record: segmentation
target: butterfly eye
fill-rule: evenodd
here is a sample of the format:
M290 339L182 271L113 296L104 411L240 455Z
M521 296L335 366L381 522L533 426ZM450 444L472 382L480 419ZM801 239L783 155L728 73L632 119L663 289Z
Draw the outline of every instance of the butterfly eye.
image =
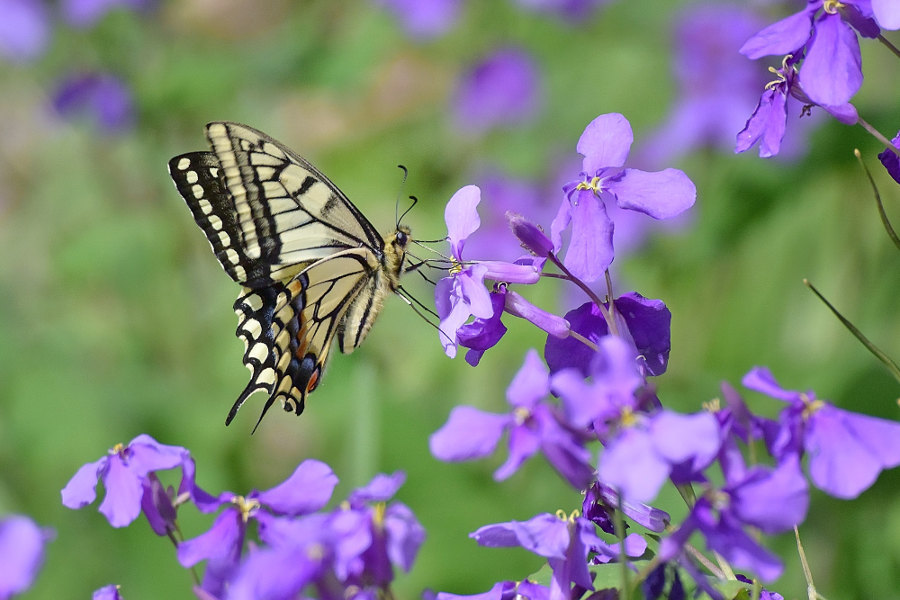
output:
M405 247L408 243L409 239L407 233L403 231L397 231L395 239L398 246Z

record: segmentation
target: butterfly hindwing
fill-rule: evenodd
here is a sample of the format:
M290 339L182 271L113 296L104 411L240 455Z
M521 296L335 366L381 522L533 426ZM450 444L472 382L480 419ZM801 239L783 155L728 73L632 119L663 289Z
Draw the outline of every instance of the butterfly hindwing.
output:
M378 281L379 264L371 261L375 256L363 249L351 249L318 261L284 284L279 282L262 289L245 288L234 304L239 320L236 334L245 341L244 363L251 372L251 380L232 408L227 423L231 420L244 400L257 390L267 391L270 396L263 411L263 416L273 403L280 400L285 410L300 414L304 408L306 396L318 385L334 336L344 329L348 309Z
M259 420L279 400L287 411L302 413L307 395L318 386L333 340L337 336L341 352L350 353L363 341L388 294L397 290L410 231L403 226L384 239L336 186L307 161L267 135L248 126L229 122L211 122L206 129L212 152L194 152L174 157L169 164L170 174L227 273L243 287L234 307L239 323L235 334L245 342L243 361L252 374L249 382L234 404L225 422L230 423L245 400L257 390L269 395Z

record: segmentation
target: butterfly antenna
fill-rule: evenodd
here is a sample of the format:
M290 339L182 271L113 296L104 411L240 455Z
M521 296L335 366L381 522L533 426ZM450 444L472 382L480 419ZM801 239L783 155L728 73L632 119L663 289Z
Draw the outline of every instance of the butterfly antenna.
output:
M399 214L400 191L398 190L397 198L395 202L395 222L397 227L399 228L399 225L402 218ZM396 165L403 173L402 179L400 185L401 191L407 180L409 172L407 168L401 164ZM404 216L406 214L404 211Z
M429 314L440 320L440 316L431 308L420 301L413 295L407 290L401 286L399 289L405 296L401 295L411 306L413 302L423 310Z
M397 222L398 228L400 223L403 219L413 208L418 202L418 198L416 196L410 195L409 198L412 202L409 207L405 210L403 214L399 216Z

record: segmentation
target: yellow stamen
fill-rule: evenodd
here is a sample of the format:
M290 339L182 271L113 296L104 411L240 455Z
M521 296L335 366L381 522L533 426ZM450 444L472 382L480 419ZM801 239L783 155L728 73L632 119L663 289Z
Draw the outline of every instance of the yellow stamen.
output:
M802 415L804 421L809 419L812 415L824 406L824 402L818 399L812 400L804 393L801 397L804 403L804 408Z
M242 521L246 523L253 512L260 507L260 503L255 499L247 499L242 496L236 495L231 499L231 503L238 507L242 517Z
M529 409L522 407L516 407L513 411L514 421L517 426L522 425L532 415Z
M838 0L824 0L823 5L824 11L829 14L837 14L839 10L845 8L845 4L844 4Z
M702 405L703 409L713 414L719 412L721 409L721 400L717 397L705 402Z

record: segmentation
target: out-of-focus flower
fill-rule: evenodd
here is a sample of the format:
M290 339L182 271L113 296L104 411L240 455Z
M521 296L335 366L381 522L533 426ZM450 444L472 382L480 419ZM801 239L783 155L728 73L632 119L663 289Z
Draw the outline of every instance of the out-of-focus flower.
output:
M39 526L27 516L19 515L11 515L0 520L0 566L0 598L5 599L25 591L32 585L43 562L45 546L54 536L53 530Z
M522 8L540 13L554 14L574 24L582 21L588 18L601 7L606 4L610 3L611 0L515 0Z
M315 586L321 597L335 600L345 598L375 599L393 581L393 566L409 571L426 533L409 508L397 501L388 502L406 478L402 471L390 475L378 475L366 486L353 492L347 501L329 513L319 513L291 519L269 517L260 522L260 537L268 546L253 550L241 566L229 590L228 598L235 600L254 600L264 597L271 600L294 599L307 586Z
M148 435L142 434L133 439L127 446L119 444L109 450L108 454L97 461L83 465L70 480L62 491L62 503L69 508L79 509L95 501L97 480L102 480L107 492L99 509L113 527L124 527L134 521L140 513L144 495L151 487L145 488L144 484L153 472L178 467L182 468L182 478L178 493L192 492L194 488L194 463L185 447L162 445Z
M84 74L73 75L61 81L53 95L52 103L55 110L64 117L72 119L81 116L89 118L103 131L113 133L124 131L133 125L135 117L134 105L131 92L121 80L111 74L95 72Z
M592 478L593 470L589 463L590 453L583 447L581 439L558 420L555 408L546 401L550 391L549 374L536 351L530 350L527 354L524 363L507 390L507 398L512 410L509 414L493 414L468 406L459 406L453 409L447 423L430 437L430 449L434 456L443 461L461 461L484 457L493 452L504 432L509 430L509 458L494 474L494 479L501 480L514 474L523 462L540 450L558 472L577 489L584 489Z
M737 460L730 461L730 468L724 468L725 484L720 490L711 489L700 497L678 530L661 541L659 552L660 559L666 561L674 559L693 532L698 531L703 535L710 550L720 553L734 566L748 569L759 575L762 580L771 581L778 577L783 569L779 558L761 546L744 528L750 526L769 534L785 531L802 522L805 517L809 501L807 484L801 473L798 458L792 455L774 468L758 466L747 469Z
M900 423L843 410L815 396L813 391L801 392L782 389L768 369L757 367L750 371L742 381L744 386L788 403L779 419L782 429L769 451L780 461L804 451L808 454L810 477L816 486L835 497L853 499L873 484L882 470L900 465Z
M684 8L674 27L674 46L673 69L678 89L675 104L663 125L642 141L639 159L652 165L663 164L702 147L710 147L725 151L733 150L735 132L741 129L753 107L752 99L765 82L764 73L758 65L747 61L736 51L746 39L762 26L757 17L743 7L727 4L695 4Z
M548 559L548 563L553 572L550 588L550 598L571 598L573 586L586 590L593 590L593 583L588 567L587 557L589 552L594 552L597 563L607 563L620 557L619 545L609 545L596 535L593 524L583 517L574 515L567 517L561 514L555 515L544 513L524 522L515 521L484 526L469 535L481 545L489 547L504 547L519 546ZM626 556L634 557L642 555L646 549L646 541L638 534L631 534L624 539Z
M441 36L450 30L455 24L458 19L463 0L376 0L376 3L382 6L394 15L409 36L419 39L429 39Z
M686 174L674 168L652 173L624 167L633 139L631 127L623 115L615 113L598 116L586 127L579 140L576 149L583 157L580 180L572 181L564 187L565 197L551 228L551 238L555 247L560 247L562 232L572 224L571 238L563 263L576 277L588 283L599 279L613 261L613 224L605 210L605 202L614 202L621 208L640 212L656 219L671 218L690 208L696 200L696 188Z
M531 119L536 115L540 102L540 78L537 66L529 54L520 48L504 48L496 51L469 69L462 77L453 101L455 121L459 128L466 131L481 132L500 126L516 125Z
M328 502L338 479L327 464L309 458L301 463L287 480L273 488L262 492L254 490L246 496L240 496L230 492L224 492L217 497L196 504L203 512L211 512L222 506L226 507L207 532L181 543L178 548L178 560L184 567L190 567L204 560L208 561L201 587L210 594L221 595L226 585L236 574L242 553L247 524L251 520L259 521L261 530L275 516L297 516L311 513L323 507Z
M110 11L120 8L132 10L147 10L156 4L155 0L61 0L60 5L63 18L68 24L77 27L89 27L98 21Z
M122 597L119 592L120 585L110 584L94 591L92 595L92 600L122 600Z
M0 0L0 57L13 62L27 62L40 56L45 50L49 42L51 30L50 19L45 5L42 0Z

